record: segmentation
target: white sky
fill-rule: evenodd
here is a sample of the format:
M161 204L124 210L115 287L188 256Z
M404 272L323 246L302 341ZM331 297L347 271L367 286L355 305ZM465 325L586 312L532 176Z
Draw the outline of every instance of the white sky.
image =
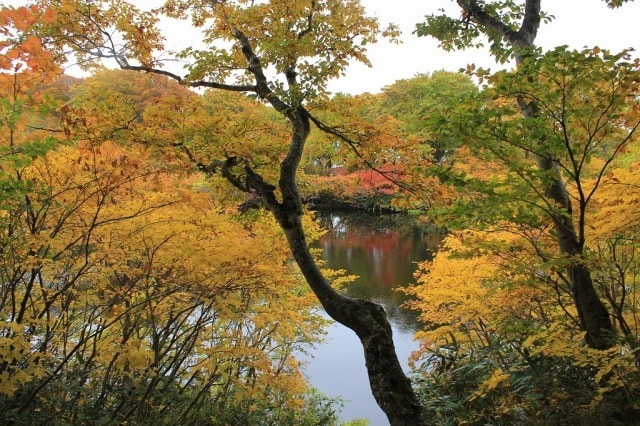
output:
M371 12L383 22L396 22L403 32L404 43L399 46L390 46L384 42L371 47L369 55L373 68L355 65L350 68L346 77L332 84L331 89L350 93L359 93L365 91L376 91L399 79L412 78L415 74L441 70L456 71L471 63L485 67L498 68L485 49L450 53L445 52L437 47L437 43L433 38L419 37L412 34L416 24L427 14L442 8L458 10L453 0L361 0ZM619 9L610 10L602 0L542 0L542 9L555 16L555 20L548 24L542 24L539 30L536 44L546 49L564 45L579 49L586 46L592 47L597 45L615 52L631 47L640 48L640 1L629 3Z
M441 70L456 71L470 63L485 67L497 68L485 49L448 53L439 49L434 39L412 35L416 23L421 21L423 16L443 8L457 12L454 0L361 0L371 15L377 17L383 25L390 22L398 24L403 33L401 45L392 45L383 41L368 48L372 69L358 63L349 67L346 76L330 84L330 91L355 94L368 91L375 92L399 79L411 78L417 74ZM615 52L631 47L640 48L640 0L626 4L620 9L610 10L602 0L542 0L542 9L556 17L552 23L541 25L536 42L540 47L551 48L566 44L573 48L593 47L597 45ZM181 49L191 39L197 40L198 34L185 28L168 27L166 47L170 49ZM142 10L162 4L164 0L133 0ZM18 0L0 0L3 4L18 6L27 2Z

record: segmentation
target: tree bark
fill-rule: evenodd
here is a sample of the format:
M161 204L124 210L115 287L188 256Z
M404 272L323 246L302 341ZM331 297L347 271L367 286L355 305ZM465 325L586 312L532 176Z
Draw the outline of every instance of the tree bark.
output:
M572 218L572 204L561 171L556 160L537 156L537 167L552 177L544 193L553 203L557 209L551 215L559 248L562 253L570 257L566 270L571 285L572 297L577 310L581 326L586 333L585 340L590 347L598 349L610 348L613 343L614 331L608 311L596 292L589 269L582 259L584 243L583 239L579 236ZM482 9L476 0L458 0L459 6L481 26L489 30L500 33L513 48L517 66L521 64L534 44L540 22L540 0L527 0L525 6L525 14L519 30L515 30ZM522 99L517 99L523 118L533 118L539 115L539 105L534 101L527 102Z

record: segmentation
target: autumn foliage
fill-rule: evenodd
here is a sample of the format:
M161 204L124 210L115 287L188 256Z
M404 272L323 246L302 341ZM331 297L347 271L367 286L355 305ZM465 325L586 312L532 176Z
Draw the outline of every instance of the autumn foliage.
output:
M365 47L382 36L395 40L397 29L366 15L359 1L169 1L149 12L122 1L37 0L27 6L0 8L0 300L0 413L7 424L333 424L334 405L307 385L296 356L321 338L323 321L317 313L318 300L333 317L356 332L363 344L373 394L394 424L503 424L630 423L637 420L640 388L640 288L640 186L639 99L640 63L631 50L615 53L596 47L578 51L560 47L544 52L532 44L540 23L553 18L539 10L540 3L458 1L463 17L429 15L417 34L435 36L446 50L475 46L483 32L498 62L516 57L517 68L493 73L470 65L464 74L439 72L396 82L375 95L330 95L327 85L354 61L368 64ZM413 388L396 359L388 319L380 305L343 296L339 286L352 278L339 271L322 271L308 244L321 234L302 203L324 193L346 199L374 198L379 205L416 214L448 231L435 258L419 265L415 284L406 290L425 328L417 333L421 348L411 357L415 371ZM202 33L202 43L168 52L159 18L189 22ZM71 59L92 75L80 80L63 75L61 66ZM387 248L402 254L404 249L390 233ZM164 66L183 62L182 75ZM105 69L105 60L121 69Z
M309 392L295 355L318 337L322 321L312 312L315 302L290 264L288 252L272 220L261 214L240 219L228 197L218 197L178 143L185 131L194 131L191 116L207 107L206 96L198 97L159 78L139 77L134 91L129 75L108 73L69 88L26 64L24 69L0 75L3 93L2 150L1 254L0 327L0 404L5 422L28 424L36 422L74 423L125 422L145 423L202 422L219 424L242 423L254 417L281 423L297 424L325 406ZM155 141L172 141L163 147Z
M441 208L433 211L435 219L463 228L449 235L433 261L422 264L416 276L418 284L409 291L418 299L410 304L418 310L427 327L419 334L423 347L413 357L425 374L425 404L444 421L465 421L475 418L506 422L566 421L571 418L599 422L616 415L623 422L635 417L639 380L637 362L640 352L638 337L638 212L637 113L637 60L628 60L625 52L615 56L597 49L581 52L564 52L561 48L538 59L535 66L542 76L537 83L511 80L516 73L496 73L484 89L486 96L477 107L463 105L458 129L471 151L460 150L442 179L460 191L454 203L441 202ZM605 305L614 330L609 337L612 346L602 351L585 345L584 322L576 306L570 266L578 261L591 272L596 292ZM538 170L532 162L533 157L554 158L562 171L575 210L560 213L574 220L582 250L567 254L552 223L559 207L548 200L548 192L542 191L550 174ZM515 95L536 97L543 107L540 117L520 117L514 101L508 98ZM484 113L470 132L459 125ZM537 133L543 143L523 137L523 128ZM446 398L440 405L432 399ZM554 69L544 67L549 59ZM545 89L528 85L553 86Z

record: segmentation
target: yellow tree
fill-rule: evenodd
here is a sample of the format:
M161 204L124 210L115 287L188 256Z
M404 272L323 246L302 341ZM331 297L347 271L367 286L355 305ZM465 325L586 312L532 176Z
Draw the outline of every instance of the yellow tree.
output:
M482 418L486 421L533 422L552 418L556 421L589 421L606 422L613 414L624 422L635 418L634 406L640 381L637 368L638 348L638 265L637 164L630 167L614 168L602 182L587 214L590 231L584 260L594 272L594 285L608 307L619 339L611 349L604 351L586 347L571 293L562 280L563 261L546 257L554 252L554 236L544 226L538 229L513 223L501 222L483 230L453 232L447 238L433 261L422 264L416 276L418 283L409 290L417 299L410 305L419 311L425 328L417 334L423 344L413 360L422 363L425 407L442 421L463 421ZM596 171L601 160L593 159Z
M211 198L198 176L173 176L171 166L157 160L143 144L127 143L124 147L100 137L115 134L104 130L100 115L86 102L79 108L62 107L48 118L67 128L47 129L47 133L84 138L79 141L67 140L55 151L39 153L30 139L45 131L40 128L30 131L32 121L41 124L48 121L26 109L24 120L8 123L14 127L16 154L5 158L4 169L16 175L13 182L23 182L3 204L2 299L3 335L1 404L5 421L27 424L45 421L96 422L105 418L114 421L168 421L220 419L221 423L240 423L252 418L271 418L274 423L299 423L310 406L303 397L305 385L293 355L297 347L314 339L320 321L311 311L315 299L300 287L299 275L289 265L287 246L275 236L277 226L265 220L253 224L231 219L220 204ZM134 128L130 135L149 133L151 129ZM123 98L125 112L137 99ZM92 115L84 118L83 109Z
M109 416L115 421L150 419L159 414L166 418L194 419L200 406L207 406L207 413L221 417L241 414L240 399L264 415L262 404L282 407L273 417L305 405L299 396L304 383L291 356L297 344L310 340L316 319L304 313L314 305L308 294L294 291L299 285L295 272L283 266L287 263L286 247L252 235L273 233L273 226L254 226L250 233L244 224L230 221L206 193L196 194L145 159L149 152L122 149L107 141L97 146L87 144L61 149L34 164L25 172L48 188L49 197L33 201L33 212L42 217L28 236L29 247L37 247L37 255L25 253L34 285L17 281L11 292L28 302L10 325L29 324L28 336L21 333L20 360L9 376L5 393L19 392L13 399L5 400L6 419L22 422L36 421L40 412L47 416L60 412L69 421L93 421L94 416ZM21 247L16 245L12 268L22 267L15 258Z
M67 0L60 2L36 1L42 10L55 16L55 22L34 30L47 44L59 52L71 46L81 62L98 59L112 59L123 69L163 74L191 87L203 87L252 94L268 104L286 120L289 140L280 161L277 181L265 181L245 158L231 157L224 161L222 171L238 188L256 195L275 218L284 232L293 256L306 280L330 316L355 331L362 342L373 394L392 424L421 424L425 422L409 381L402 371L394 350L390 326L383 309L374 303L347 298L336 291L322 274L309 250L302 221L303 210L297 183L297 169L313 123L323 130L340 134L336 129L322 123L308 111L307 104L325 96L327 82L343 73L350 60L368 63L365 54L366 45L375 41L380 34L394 36L396 30L381 31L377 20L365 16L363 8L358 1L271 1L258 3L244 0L230 1L166 1L164 6L151 12L141 12L128 3L120 1L89 2ZM183 75L162 69L158 54L163 48L162 37L156 23L163 14L170 17L188 20L202 31L203 48L191 47L178 53L178 58L188 61L187 71Z

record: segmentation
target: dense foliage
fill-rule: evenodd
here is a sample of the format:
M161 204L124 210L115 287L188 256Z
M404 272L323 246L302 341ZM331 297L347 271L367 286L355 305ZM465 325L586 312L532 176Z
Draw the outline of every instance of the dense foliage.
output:
M198 96L161 78L108 70L82 82L56 77L55 71L46 76L31 66L2 76L2 200L0 218L2 233L0 311L2 315L0 402L3 421L20 424L54 423L59 424L133 422L140 424L173 424L181 422L216 424L313 424L336 421L332 402L308 390L295 356L319 338L323 321L314 313L314 300L291 265L286 245L277 235L277 227L266 216L238 217L232 195L220 196L195 168L183 168L189 161L172 142L196 131L194 114L205 112L216 121L222 118L209 110L222 107L208 95ZM250 132L250 128L226 126L228 142L235 132ZM247 108L259 116L262 107L247 100ZM171 150L149 148L159 140L169 144ZM208 121L197 121L197 125L208 129L217 123Z
M497 58L515 48L517 69L492 73L470 67L467 71L482 84L482 91L449 114L436 114L430 131L458 139L460 146L449 167L431 169L459 195L442 203L430 213L453 230L433 262L423 263L411 292L418 298L413 304L427 325L421 334L422 348L415 356L423 373L423 404L443 423L557 424L561 423L602 424L633 423L637 420L640 394L638 314L638 190L639 62L626 51L613 53L597 48L575 51L562 47L544 53L532 46L536 25L528 26L524 8L514 15L524 23L516 25L504 12L510 2L496 2L496 10L481 7L475 2L458 2L478 27L463 44L484 31L491 37ZM445 42L451 37L438 23L451 18L432 15L421 29ZM527 13L531 13L536 2L527 2ZM587 302L582 291L593 291ZM603 311L604 319L591 316Z
M498 62L516 58L515 68L494 73L469 66L466 74L437 72L393 83L378 94L329 96L327 82L345 72L350 60L367 63L366 46L381 36L398 36L394 26L383 31L356 1L170 1L148 13L120 1L39 1L20 8L1 8L0 93L0 411L6 424L335 424L336 403L308 388L296 356L321 338L323 322L316 312L318 299L330 315L354 330L363 342L373 393L393 424L616 424L636 421L640 405L640 263L639 62L630 51L614 53L596 47L576 52L563 46L544 53L533 44L540 23L551 18L539 9L540 2L458 0L463 16L429 15L416 32L437 38L445 49L465 48L487 41ZM414 212L450 231L435 259L420 265L414 286L407 290L424 326L418 337L413 390L397 362L386 316L378 305L344 297L338 289L348 278L339 271L323 271L307 245L321 232L304 209L303 200L324 196L374 200L373 206ZM183 75L163 69L164 39L157 24L160 17L187 20L203 31L202 44L174 53L172 59L187 62ZM84 79L65 77L60 68L70 51L92 75ZM120 70L103 69L100 60L113 60Z

